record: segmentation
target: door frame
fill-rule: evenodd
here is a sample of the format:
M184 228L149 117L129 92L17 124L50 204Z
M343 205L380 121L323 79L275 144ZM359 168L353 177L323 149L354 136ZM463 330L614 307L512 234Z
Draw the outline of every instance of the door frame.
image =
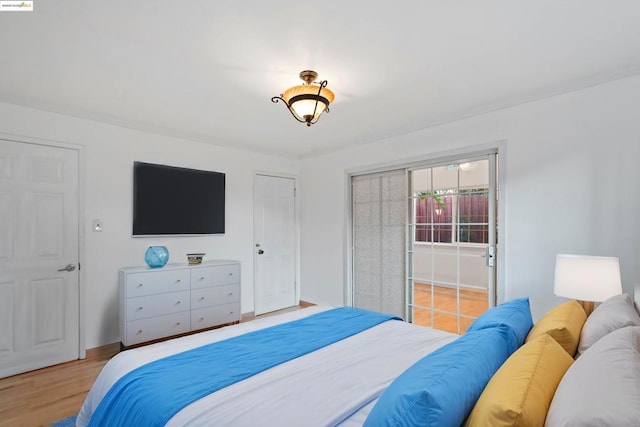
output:
M428 163L450 163L462 157L471 157L494 153L498 154L497 169L497 187L500 193L498 200L496 215L498 219L497 234L501 238L496 247L497 254L495 271L496 279L495 293L492 299L496 305L506 300L505 254L505 231L506 173L507 140L497 140L482 144L414 156L410 158L400 159L346 170L344 175L345 189L345 219L344 254L345 258L344 279L344 305L353 306L354 279L353 258L353 218L351 181L353 176L400 169L409 169L419 167Z
M252 268L253 276L253 312L255 316L257 265L257 253L255 245L255 218L253 218L253 211L255 203L255 182L257 176L265 176L277 178L293 179L295 192L294 195L294 219L295 223L294 227L295 239L295 262L294 266L295 272L295 287L294 291L296 299L299 303L301 295L300 286L300 213L299 180L298 175L260 170L254 170L252 181L252 216L253 220L252 227L252 260L253 264Z
M85 148L83 145L54 140L18 135L4 133L0 132L0 140L5 140L11 142L28 144L75 150L78 156L78 262L79 266L78 275L78 335L79 339L78 346L78 359L86 359L86 330L85 326L86 310L86 297L85 252L85 207Z

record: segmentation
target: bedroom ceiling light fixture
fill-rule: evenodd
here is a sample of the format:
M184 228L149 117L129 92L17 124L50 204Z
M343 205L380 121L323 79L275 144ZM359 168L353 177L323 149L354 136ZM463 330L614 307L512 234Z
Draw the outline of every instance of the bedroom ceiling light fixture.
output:
M316 123L323 112L329 112L329 106L333 101L335 96L333 92L326 88L328 82L325 80L318 82L314 82L318 75L314 70L304 70L298 75L304 84L292 87L286 90L279 96L275 96L270 99L274 103L283 102L296 120L309 126Z
M585 256L579 255L557 254L554 283L554 295L577 300L583 306L588 316L593 309L594 302L601 302L611 297L622 293L622 287L618 257Z

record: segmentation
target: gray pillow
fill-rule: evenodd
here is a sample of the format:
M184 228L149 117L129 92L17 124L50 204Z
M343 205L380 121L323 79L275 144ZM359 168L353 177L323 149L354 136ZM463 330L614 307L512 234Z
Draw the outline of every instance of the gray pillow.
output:
M554 396L547 415L545 427L601 427L640 426L640 327L633 326L619 329L603 337L571 365L560 382Z
M582 329L576 357L580 356L583 353L597 341L612 331L628 326L640 326L640 316L635 308L633 300L629 294L621 294L610 298L599 305L591 314L587 319Z

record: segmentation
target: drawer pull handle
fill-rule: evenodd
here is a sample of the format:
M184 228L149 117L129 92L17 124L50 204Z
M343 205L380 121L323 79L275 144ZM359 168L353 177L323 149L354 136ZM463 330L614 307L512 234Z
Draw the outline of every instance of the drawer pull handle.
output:
M205 300L205 297L200 297L199 301L200 300L201 301Z
M138 286L138 288L144 287L143 286L143 285L141 282Z
M200 319L198 320L203 321L204 319L204 317L200 317Z
M200 280L201 281L205 279L205 277L200 277L199 281Z
M139 330L138 330L137 334L139 334L143 333L143 330L141 329Z
M137 311L138 309L138 311L143 310L143 307L141 306L139 307L138 307Z
M180 283L181 281L182 280L178 279L177 278L176 283Z
M179 299L176 303L176 305L179 304L181 304L181 302Z
M176 326L179 326L181 323L180 322L176 322Z
M228 313L230 314L228 315L232 315L235 313L232 311Z
M231 276L234 274L231 272L227 274L230 276Z
M227 295L230 296L234 295L233 294L233 292L231 292Z

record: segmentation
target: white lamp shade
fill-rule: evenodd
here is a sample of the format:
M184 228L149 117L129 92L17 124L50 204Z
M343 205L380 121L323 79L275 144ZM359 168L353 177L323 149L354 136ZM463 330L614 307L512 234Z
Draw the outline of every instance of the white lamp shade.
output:
M292 87L283 92L282 97L287 104L289 104L296 116L303 121L309 116L314 124L320 115L327 110L329 106L333 101L335 97L332 91L314 84L302 85Z
M316 103L316 100L311 99L299 100L290 106L294 111L298 117L303 119L309 116L313 117L314 122L326 109L327 105L320 101Z
M562 297L584 301L601 302L611 297L622 293L622 289L618 257L605 257L559 254L556 259L554 289L554 294Z

